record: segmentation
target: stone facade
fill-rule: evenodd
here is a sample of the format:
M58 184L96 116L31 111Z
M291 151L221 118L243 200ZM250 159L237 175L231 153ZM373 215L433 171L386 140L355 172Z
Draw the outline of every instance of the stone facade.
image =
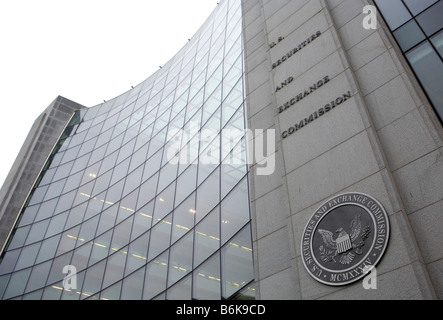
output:
M276 129L276 171L270 176L254 175L256 164L251 171L251 197L253 216L253 238L257 299L443 299L441 232L443 197L442 127L391 34L380 17L376 30L363 29L363 7L373 2L362 0L244 0L243 5L248 125L250 129ZM360 192L373 196L383 205L389 216L391 229L389 244L384 256L377 266L378 284L377 290L364 290L361 281L341 287L332 287L318 282L311 277L303 266L300 245L304 227L315 210L324 202L336 195L346 192ZM326 76L328 80L316 86Z

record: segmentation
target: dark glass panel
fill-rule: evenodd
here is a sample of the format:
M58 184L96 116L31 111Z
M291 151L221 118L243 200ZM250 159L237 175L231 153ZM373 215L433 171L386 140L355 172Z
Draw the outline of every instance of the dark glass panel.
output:
M435 36L431 38L431 41L439 53L441 58L443 58L443 31L442 31Z
M23 213L21 218L20 219L19 227L27 225L33 222L39 209L39 205L34 205L36 206L28 206Z
M42 202L47 190L49 186L47 184L46 186L42 186L37 188L32 194L31 200L29 202L29 206Z
M3 275L12 272L20 255L21 249L16 249L18 250L13 250L7 251L2 260L2 262L0 265L0 275Z
M13 273L9 281L8 287L7 288L3 297L3 299L9 299L23 294L30 274L31 273L31 269L26 269L24 270L19 272Z
M41 243L37 243L32 245L24 247L21 252L20 256L14 269L16 270L20 270L29 267L33 265L36 259Z
M443 1L440 1L422 13L416 18L418 22L423 29L427 36L430 36L437 32L443 28Z
M439 0L404 0L404 1L409 9L412 13L414 15L416 15L426 9L433 4Z
M391 30L394 30L412 18L411 14L409 12L401 0L388 0L390 1L382 0L374 0L381 11L385 19Z
M442 61L436 52L434 51L429 42L426 42L414 49L406 55L413 68L436 110L441 119L443 119L443 92L441 89L441 83L443 83L443 65Z
M50 221L51 220L46 220L33 224L26 240L25 244L30 244L42 240L44 236Z
M61 233L64 229L65 224L68 217L69 212L67 211L65 212L60 214L53 217L51 220L50 224L49 224L47 232L45 236L47 238L59 233Z
M43 241L39 252L36 260L36 264L40 263L47 260L51 259L55 256L57 249L61 236L62 235L58 235L51 238L47 239Z
M55 210L55 214L63 212L68 210L72 208L73 206L73 202L75 197L78 196L78 192L79 191L75 190L63 195L60 197ZM88 199L84 197L83 197L84 200Z
M25 292L30 292L44 287L49 273L52 261L49 261L34 267L33 266Z
M50 217L54 214L54 210L58 202L58 198L57 198L44 202L41 204L34 222L37 222L46 219Z

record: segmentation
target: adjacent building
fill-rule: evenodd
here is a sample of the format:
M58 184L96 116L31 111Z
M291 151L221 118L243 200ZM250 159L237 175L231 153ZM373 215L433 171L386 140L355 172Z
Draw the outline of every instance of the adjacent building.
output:
M442 1L384 0L223 0L193 38L162 68L137 86L107 102L88 108L59 96L36 121L0 193L0 299L170 299L441 299L443 295L442 259L443 165L442 150L443 126Z

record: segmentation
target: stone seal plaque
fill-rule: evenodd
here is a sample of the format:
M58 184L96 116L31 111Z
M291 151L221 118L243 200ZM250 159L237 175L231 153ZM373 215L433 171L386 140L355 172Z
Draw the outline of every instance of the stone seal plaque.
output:
M353 192L339 195L327 201L318 208L307 223L302 236L301 245L302 260L306 269L313 278L322 283L335 286L345 285L356 281L365 276L368 269L376 265L382 257L388 244L390 230L389 225L389 219L382 205L375 199L365 194Z

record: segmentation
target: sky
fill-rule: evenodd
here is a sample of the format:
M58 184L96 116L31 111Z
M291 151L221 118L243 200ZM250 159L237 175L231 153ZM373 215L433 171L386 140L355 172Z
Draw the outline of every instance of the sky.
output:
M50 104L59 95L89 107L111 99L140 83L151 75L174 56L198 30L217 6L217 0L37 0L0 0L0 111L2 116L0 122L0 186L2 186L17 155L34 121Z

